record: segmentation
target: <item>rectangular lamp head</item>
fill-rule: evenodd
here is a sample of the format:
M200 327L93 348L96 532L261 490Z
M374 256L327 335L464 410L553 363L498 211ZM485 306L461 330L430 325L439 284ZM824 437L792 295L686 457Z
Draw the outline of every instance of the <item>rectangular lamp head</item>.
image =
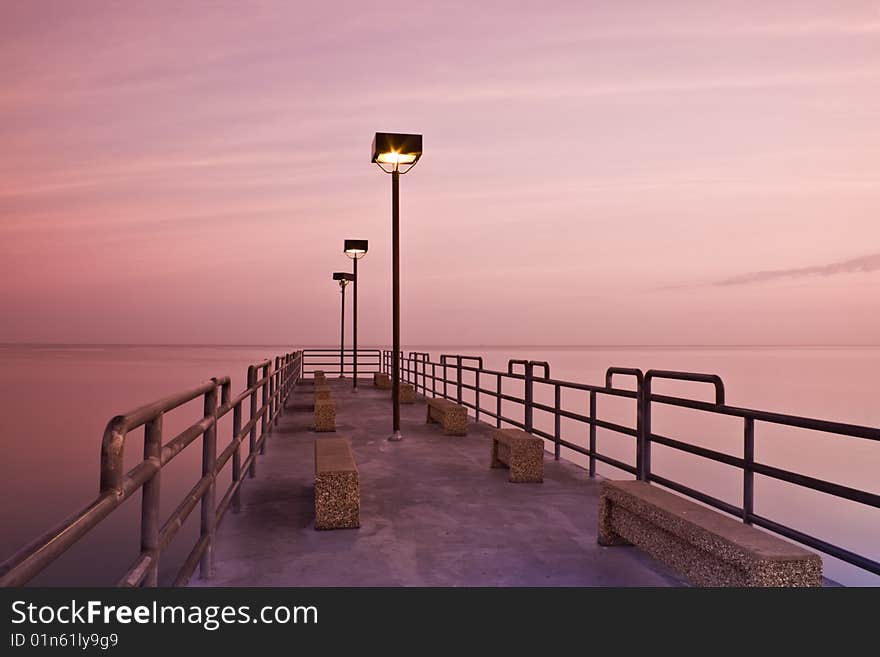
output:
M354 274L349 272L333 272L333 280L341 280L354 281Z
M372 163L389 164L414 164L422 154L422 135L391 133L376 133L372 144Z
M352 255L361 255L366 253L368 249L368 240L345 239L344 242L344 253Z

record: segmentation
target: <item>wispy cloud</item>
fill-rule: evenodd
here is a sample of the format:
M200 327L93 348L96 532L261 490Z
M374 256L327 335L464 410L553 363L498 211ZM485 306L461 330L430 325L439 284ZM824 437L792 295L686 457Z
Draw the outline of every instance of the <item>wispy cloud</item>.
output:
M654 288L654 291L665 291L712 287L723 287L747 285L766 283L783 279L794 279L815 276L825 277L853 273L867 273L880 271L880 252L856 258L835 262L828 264L786 269L764 270L746 273L706 283L668 285Z
M800 278L810 276L832 276L842 274L880 271L880 253L827 264L797 268L759 271L747 273L713 282L712 286L728 286L754 284L788 278Z

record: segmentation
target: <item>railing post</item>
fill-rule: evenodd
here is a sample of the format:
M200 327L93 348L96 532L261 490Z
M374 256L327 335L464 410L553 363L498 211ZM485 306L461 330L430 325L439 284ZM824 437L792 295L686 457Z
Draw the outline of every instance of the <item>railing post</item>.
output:
M524 417L525 431L531 433L533 429L533 363L530 361L525 364L525 379L524 402Z
M249 473L249 477L253 478L256 474L256 447L257 425L257 394L256 390L257 374L257 368L252 365L248 368L247 381L248 389L252 391L250 398L250 422L249 445L249 456L250 460Z
M590 452L589 461L589 477L594 478L596 474L596 460L595 456L596 450L596 426L595 424L597 411L596 407L597 403L597 395L595 390L591 390L589 398L590 400L590 413L589 440L589 448Z
M277 406L277 382L278 362L276 356L275 365L271 370L269 385L269 421L269 431L271 433L276 422Z
M475 387L476 389L474 393L475 395L475 421L479 423L480 417L480 370L478 369L475 374Z
M241 481L241 455L240 448L241 440L242 402L238 402L233 409L233 426L232 431L235 447L232 456L232 471L233 485ZM233 511L237 514L240 510L240 484L234 493L232 500Z
M496 400L497 401L496 408L496 427L501 429L502 399L501 395L502 393L502 375L499 373L497 376L496 393L497 391Z
M448 367L446 359L441 357L443 368L443 397L448 400L448 373L447 369Z
M460 405L463 399L462 394L462 359L461 355L457 355L457 403Z
M432 362L432 398L436 398L437 395L436 390L436 364Z
M754 459L754 419L747 416L744 420L744 457L743 480L743 513L742 518L744 523L751 524L754 511L754 473L753 469Z
M288 401L292 392L296 379L295 377L296 373L296 352L289 355L288 363L287 386L287 390L286 394Z
M284 355L279 358L278 383L278 416L279 420L284 411L285 380L285 362L286 355Z
M270 373L268 385L269 385L268 402L268 432L271 432L274 421L274 405L275 401L274 392L274 386L275 374L273 369Z
M212 417L214 421L208 429L203 434L202 477L210 476L210 482L201 499L201 536L207 539L207 543L201 559L200 573L203 580L212 577L213 557L213 547L216 519L215 507L216 485L215 477L216 463L216 428L217 390L214 386L204 397L204 417Z
M281 360L277 355L275 358L275 373L273 377L274 383L273 399L274 415L274 425L277 426L279 419L281 404L281 377L282 373L281 364Z
M555 460L559 460L561 451L560 439L561 437L561 418L560 414L561 398L561 389L559 384L555 384L555 406L554 404L555 411L554 434L555 438L554 453Z
M637 479L646 482L650 481L651 463L651 447L650 436L652 431L651 424L651 379L649 378L642 383L638 383L637 402L637 452L636 459Z
M261 395L261 404L262 414L261 421L260 454L265 454L269 425L269 371L270 365L266 364L262 369L261 377L263 381Z
M282 367L280 376L281 382L281 412L283 415L285 408L285 397L287 389L288 370L289 362L289 355L285 354L282 358Z
M151 561L143 583L149 587L158 587L158 576L160 529L160 492L161 470L161 452L163 415L159 414L145 425L144 448L144 461L154 461L159 468L142 487L141 524L141 552L150 554Z

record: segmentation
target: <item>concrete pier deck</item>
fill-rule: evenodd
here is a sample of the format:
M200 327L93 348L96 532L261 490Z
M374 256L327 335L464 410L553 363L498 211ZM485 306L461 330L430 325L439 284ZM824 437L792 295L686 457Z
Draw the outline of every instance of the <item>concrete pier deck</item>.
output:
M467 437L444 436L438 426L425 424L425 401L401 406L402 443L389 443L391 412L390 391L375 389L364 379L358 393L351 393L351 380L328 379L337 403L337 433L312 432L312 394L310 384L297 385L286 412L268 440L266 454L258 459L257 477L243 482L240 513L228 512L216 535L214 577L207 581L194 577L190 585L235 586L670 586L684 583L662 565L632 547L601 547L596 543L598 480L590 480L583 469L545 453L544 484L509 484L507 469L489 469L490 426L471 422ZM314 530L314 474L313 441L326 436L350 437L360 477L361 528L322 531Z

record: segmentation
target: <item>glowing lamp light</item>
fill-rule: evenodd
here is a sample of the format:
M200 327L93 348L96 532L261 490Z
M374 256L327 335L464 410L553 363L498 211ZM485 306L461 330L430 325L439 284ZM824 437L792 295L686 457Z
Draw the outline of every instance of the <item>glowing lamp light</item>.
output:
M409 164L415 162L417 156L413 154L404 154L393 152L377 153L375 161L379 163L392 164Z

